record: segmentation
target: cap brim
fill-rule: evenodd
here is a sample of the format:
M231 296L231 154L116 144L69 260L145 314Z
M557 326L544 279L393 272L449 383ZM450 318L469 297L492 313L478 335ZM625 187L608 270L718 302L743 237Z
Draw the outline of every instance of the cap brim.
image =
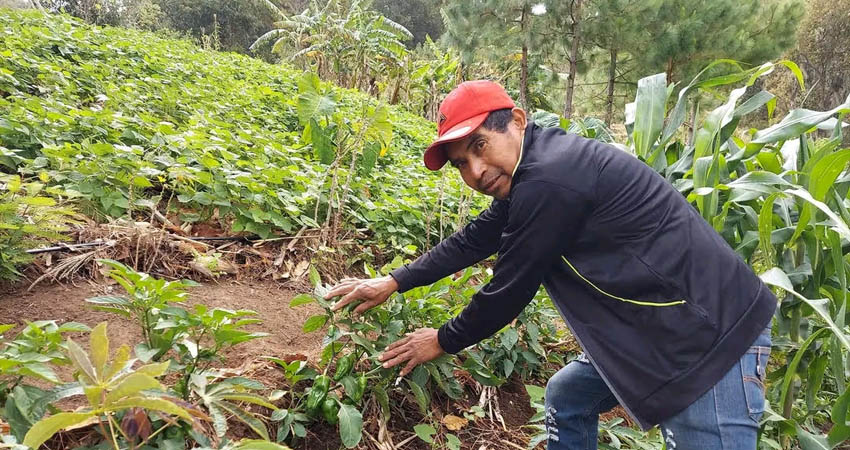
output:
M443 147L443 144L460 140L466 137L480 126L488 116L490 112L486 112L460 122L450 129L436 140L430 144L424 153L424 164L428 169L436 171L443 167L448 160Z

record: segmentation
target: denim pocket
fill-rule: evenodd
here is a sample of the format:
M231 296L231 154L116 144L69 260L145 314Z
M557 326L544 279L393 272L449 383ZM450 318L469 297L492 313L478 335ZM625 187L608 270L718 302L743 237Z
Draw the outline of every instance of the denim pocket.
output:
M749 414L751 419L758 423L765 409L765 387L764 383L766 367L771 349L770 344L770 335L761 334L740 361L745 398Z

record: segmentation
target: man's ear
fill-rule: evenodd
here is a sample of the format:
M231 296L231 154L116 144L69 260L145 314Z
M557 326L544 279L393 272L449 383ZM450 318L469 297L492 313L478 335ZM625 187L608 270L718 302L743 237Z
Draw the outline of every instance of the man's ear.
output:
M521 133L526 129L527 121L526 112L522 109L518 107L514 107L512 110L512 123L517 127L519 132Z

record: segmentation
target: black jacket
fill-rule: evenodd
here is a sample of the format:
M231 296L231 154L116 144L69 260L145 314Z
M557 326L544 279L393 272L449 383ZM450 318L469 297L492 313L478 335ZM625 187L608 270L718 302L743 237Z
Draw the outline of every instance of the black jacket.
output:
M493 276L460 314L439 329L439 343L446 352L455 353L490 336L514 319L531 300L541 283L603 379L625 409L645 430L684 409L722 378L769 323L778 301L746 264L673 187L644 163L613 146L569 134L558 128L542 128L530 123L526 129L522 152L507 200L496 200L473 221L410 264L391 272L402 292L435 281L498 252Z

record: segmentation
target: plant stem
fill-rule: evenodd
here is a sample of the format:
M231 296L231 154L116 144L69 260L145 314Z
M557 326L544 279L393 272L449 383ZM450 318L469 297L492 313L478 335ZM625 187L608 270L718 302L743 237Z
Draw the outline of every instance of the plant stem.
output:
M118 429L121 434L131 447L131 449L135 449L136 447L134 443L135 439L130 439L130 438L124 431L120 426L119 424L115 423L115 427ZM111 415L107 415L108 419L110 423L114 422L114 420Z
M117 442L117 440L112 423L111 417L109 413L106 413L107 417L107 422L109 426L110 432L110 433L115 450L120 450L120 448Z
M166 428L172 424L167 422L165 424L150 435L143 441L139 444L139 447L143 446L151 439Z

